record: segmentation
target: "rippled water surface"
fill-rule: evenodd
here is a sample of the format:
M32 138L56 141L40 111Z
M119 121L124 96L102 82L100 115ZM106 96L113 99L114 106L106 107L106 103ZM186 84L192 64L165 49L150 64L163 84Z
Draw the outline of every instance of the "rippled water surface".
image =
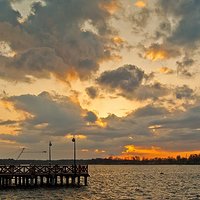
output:
M172 200L182 200L187 199L196 200L200 200L200 166L133 166L129 165L125 166L89 166L90 177L88 186L79 188L71 188L49 189L42 188L38 189L32 189L22 190L18 189L10 190L0 190L0 199L15 200L30 200L34 199L36 200L40 199L47 200L85 200L107 199L124 200L133 200L154 199L163 200L167 199Z

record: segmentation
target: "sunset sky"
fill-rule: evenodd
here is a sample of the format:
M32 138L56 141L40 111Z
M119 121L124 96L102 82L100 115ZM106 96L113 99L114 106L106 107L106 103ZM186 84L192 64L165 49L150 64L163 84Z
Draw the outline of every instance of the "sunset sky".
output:
M28 151L39 151L48 150L48 142L52 141L52 153L53 159L67 159L72 158L73 144L71 140L75 134L77 144L77 158L90 158L115 156L120 158L133 156L150 157L184 156L194 153L200 153L200 72L199 68L200 38L200 0L194 0L33 0L0 0L0 123L0 158L16 158L23 147ZM47 159L49 155L24 153L20 159Z

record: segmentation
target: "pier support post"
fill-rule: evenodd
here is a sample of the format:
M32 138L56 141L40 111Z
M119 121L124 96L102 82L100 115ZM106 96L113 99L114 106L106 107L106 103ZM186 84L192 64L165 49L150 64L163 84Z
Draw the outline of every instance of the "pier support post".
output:
M15 186L17 186L17 176L14 177L15 181Z
M80 176L77 177L78 181L78 186L80 186Z
M55 176L55 185L57 185L58 181L58 176Z
M66 176L66 186L69 186L69 176Z
M43 185L43 176L40 176L40 183L42 187Z
M76 185L75 184L75 176L72 176L72 186Z
M35 186L39 185L38 184L38 178L39 177L35 176Z
M19 186L21 186L21 176L19 176Z
M63 176L60 176L60 184L62 187L63 183Z
M84 185L87 186L87 176L85 176L84 179Z
M26 186L26 182L25 177L24 175L22 178L22 185L25 186Z

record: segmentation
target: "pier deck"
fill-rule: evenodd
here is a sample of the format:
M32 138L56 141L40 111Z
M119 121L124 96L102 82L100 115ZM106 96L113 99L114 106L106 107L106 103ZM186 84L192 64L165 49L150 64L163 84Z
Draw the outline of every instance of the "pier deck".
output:
M87 179L89 176L88 169L88 165L69 165L63 166L65 165L52 165L54 166L46 165L26 165L17 165L19 166L13 165L0 165L0 188L17 187L28 187L51 186L71 186L69 185L75 186L75 185L79 186L83 184L83 185L87 185Z

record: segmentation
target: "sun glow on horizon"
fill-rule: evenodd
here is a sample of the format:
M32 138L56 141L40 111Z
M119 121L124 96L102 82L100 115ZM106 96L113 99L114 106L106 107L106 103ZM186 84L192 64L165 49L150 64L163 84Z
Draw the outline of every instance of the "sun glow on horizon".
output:
M171 157L175 158L179 155L183 157L187 155L194 154L200 154L200 150L186 151L172 151L164 150L160 147L155 146L149 147L151 148L137 146L131 145L126 145L125 147L124 145L125 151L123 151L121 155L115 156L113 156L114 160L115 158L124 159L129 159L131 160L134 156L138 156L141 158L166 158Z

